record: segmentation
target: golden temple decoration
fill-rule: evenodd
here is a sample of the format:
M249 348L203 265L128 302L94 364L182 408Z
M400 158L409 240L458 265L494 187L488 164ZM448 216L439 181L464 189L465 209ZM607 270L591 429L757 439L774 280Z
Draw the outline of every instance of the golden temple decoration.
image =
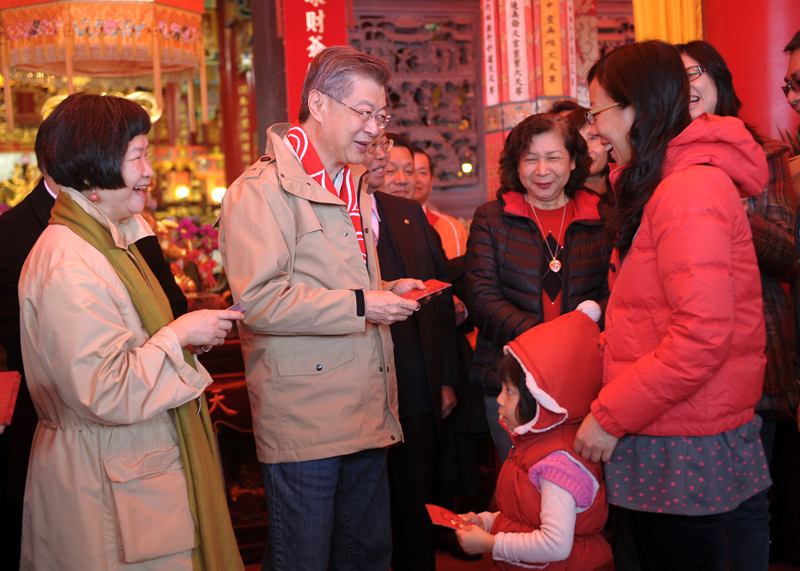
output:
M71 94L77 84L86 84L78 78L90 78L92 86L109 91L125 91L142 84L154 84L155 108L162 109L161 94L162 77L167 81L193 81L198 69L201 82L201 101L204 123L208 118L204 62L205 58L201 33L203 0L130 0L123 2L112 0L67 0L56 2L41 0L6 0L0 10L0 53L6 101L10 101L10 81L65 87ZM9 133L14 128L10 105L6 105L7 125Z

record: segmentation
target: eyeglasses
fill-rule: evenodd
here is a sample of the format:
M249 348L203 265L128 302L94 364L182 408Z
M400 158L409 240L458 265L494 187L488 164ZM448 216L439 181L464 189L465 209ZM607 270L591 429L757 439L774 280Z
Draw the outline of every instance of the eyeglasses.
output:
M385 128L391 122L391 116L378 112L360 111L327 94L324 94L356 113L360 122L366 124L372 119L379 128Z
M367 151L370 154L376 154L379 146L383 148L384 152L388 153L393 147L394 141L393 139L388 139L388 138L380 143L378 141L374 141L369 144Z
M604 111L620 105L620 103L618 102L605 107L596 110L592 110L585 113L585 117L587 122L590 126L595 124L595 115L596 115Z
M686 68L689 83L692 82L700 77L704 73L708 70L700 65L690 66Z
M785 96L788 97L790 90L796 93L800 93L800 79L791 79L787 81L786 85L780 86Z

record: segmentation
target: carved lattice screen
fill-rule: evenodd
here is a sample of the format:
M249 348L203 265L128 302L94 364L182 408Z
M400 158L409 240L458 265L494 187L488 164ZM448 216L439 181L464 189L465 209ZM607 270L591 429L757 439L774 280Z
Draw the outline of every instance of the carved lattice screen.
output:
M483 186L485 179L482 146L482 108L479 67L475 57L480 55L480 15L478 2L439 2L432 8L430 3L398 3L380 2L359 4L355 3L355 28L350 31L349 43L358 49L385 60L394 74L387 90L387 101L393 120L388 130L400 133L425 150L432 158L435 176L433 201L448 212L469 217L486 195Z

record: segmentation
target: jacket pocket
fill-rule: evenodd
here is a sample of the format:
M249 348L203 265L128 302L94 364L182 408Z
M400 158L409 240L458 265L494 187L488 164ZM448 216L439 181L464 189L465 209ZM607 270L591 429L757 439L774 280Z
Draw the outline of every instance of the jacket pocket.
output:
M659 346L660 342L655 330L652 319L649 315L637 316L637 320L632 320L632 322L637 339L641 348L642 354L645 354L655 350Z
M343 341L336 341L313 346L310 350L297 351L275 357L279 376L306 376L310 377L323 376L335 369L355 359L355 354L352 340L348 338Z
M138 450L122 453L105 459L105 469L110 481L119 524L124 560L128 563L137 563L183 552L193 548L195 525L189 506L186 481L179 446L168 445L154 450Z

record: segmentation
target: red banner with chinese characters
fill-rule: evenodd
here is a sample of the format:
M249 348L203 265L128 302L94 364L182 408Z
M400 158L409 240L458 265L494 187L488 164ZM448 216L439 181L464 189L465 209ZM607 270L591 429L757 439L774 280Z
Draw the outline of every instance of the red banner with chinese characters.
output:
M286 66L287 98L290 122L296 122L300 107L302 87L307 69L314 56L327 47L347 44L346 11L346 0L284 0L284 39Z

